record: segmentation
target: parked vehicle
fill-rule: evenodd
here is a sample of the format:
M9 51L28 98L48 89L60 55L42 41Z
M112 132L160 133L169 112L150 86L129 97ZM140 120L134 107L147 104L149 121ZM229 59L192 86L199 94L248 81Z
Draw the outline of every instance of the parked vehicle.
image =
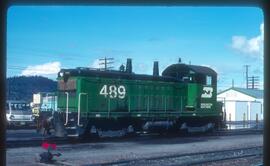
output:
M24 101L9 100L7 101L6 102L6 117L8 125L9 126L20 126L34 124L34 117L31 109L30 104Z

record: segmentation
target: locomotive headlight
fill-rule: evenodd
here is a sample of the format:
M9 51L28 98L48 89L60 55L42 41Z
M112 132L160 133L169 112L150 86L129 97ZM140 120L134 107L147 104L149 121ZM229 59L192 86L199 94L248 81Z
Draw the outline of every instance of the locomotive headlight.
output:
M59 73L60 77L63 77L64 73L62 72Z
M11 120L15 118L14 115L10 115L10 118Z

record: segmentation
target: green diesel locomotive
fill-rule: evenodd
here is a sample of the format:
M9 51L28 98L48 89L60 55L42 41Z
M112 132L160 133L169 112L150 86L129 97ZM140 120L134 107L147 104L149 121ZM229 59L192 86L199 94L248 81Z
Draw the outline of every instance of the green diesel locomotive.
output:
M180 62L169 66L162 72L162 76L159 75L158 62L154 62L153 75L148 75L134 74L132 71L132 64L131 59L127 59L126 69L122 66L119 71L113 70L105 70L85 68L67 69L62 69L58 74L58 110L54 113L58 115L58 125L61 122L65 132L69 136L79 136L85 134L101 134L105 131L120 131L125 134L141 131L157 132L172 131L201 130L206 131L220 126L222 119L222 114L221 105L216 101L217 87L217 73L208 67L184 64Z

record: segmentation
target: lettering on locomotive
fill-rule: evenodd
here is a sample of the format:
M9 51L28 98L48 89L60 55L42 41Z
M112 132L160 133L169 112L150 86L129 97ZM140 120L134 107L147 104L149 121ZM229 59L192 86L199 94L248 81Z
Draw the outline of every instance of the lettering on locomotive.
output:
M201 103L201 108L211 109L212 105L212 103Z
M99 93L100 95L104 95L105 97L105 98L109 95L110 98L117 98L117 97L121 99L124 99L126 94L126 91L125 86L121 85L120 85L117 87L116 85L112 85L108 86L109 85L103 85L103 87L101 89Z
M201 96L203 98L211 98L212 96L213 88L211 87L203 87L203 92Z

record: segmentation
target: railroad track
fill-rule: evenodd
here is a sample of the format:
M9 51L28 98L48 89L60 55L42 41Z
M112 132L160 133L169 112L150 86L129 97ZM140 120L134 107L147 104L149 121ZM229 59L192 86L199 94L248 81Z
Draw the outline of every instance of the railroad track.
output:
M226 129L224 130L220 130L210 133L205 134L208 135L219 136L234 135L240 135L253 134L257 134L255 133L261 134L263 133L263 129L238 129L230 130Z
M28 147L32 147L39 146L43 143L41 142L47 141L55 143L58 145L69 144L87 143L94 142L102 142L111 141L115 142L122 141L129 141L141 139L147 139L168 138L177 138L175 137L184 138L189 138L201 136L200 137L222 136L242 135L255 134L263 134L263 130L251 129L250 130L244 129L237 129L235 130L227 130L217 131L210 133L199 133L187 134L183 135L177 134L159 135L155 134L142 134L138 136L130 137L122 137L110 138L106 138L78 139L64 138L50 137L46 137L32 138L22 139L22 138L10 140L7 139L6 143L6 147L9 148Z
M243 158L255 156L259 156L260 158L263 154L263 151L262 146L255 146L257 147L253 147L234 149L216 151L212 151L195 153L189 153L177 155L171 155L158 157L130 160L119 160L119 161L100 164L98 165L104 165L104 166L108 165L117 166L122 166L139 165L137 166L144 165L153 166L168 165L172 166L185 165L193 165L204 164L208 163L213 162Z

